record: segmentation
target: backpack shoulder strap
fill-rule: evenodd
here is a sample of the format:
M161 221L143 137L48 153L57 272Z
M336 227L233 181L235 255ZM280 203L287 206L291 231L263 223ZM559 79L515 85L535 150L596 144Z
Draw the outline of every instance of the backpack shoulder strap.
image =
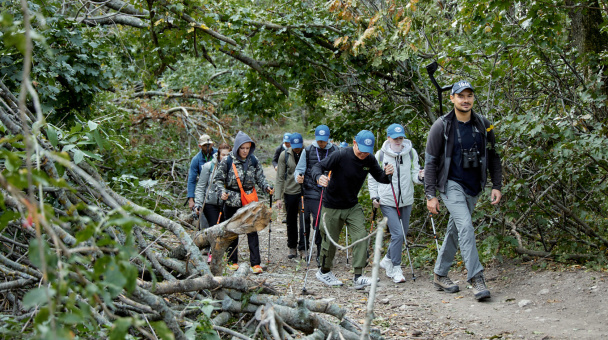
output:
M228 155L226 159L226 175L224 179L225 184L224 182L225 187L227 185L228 177L228 173L233 164L233 160L231 156L232 155Z
M384 155L384 151L382 150L380 150L380 152L378 160L381 165L383 163Z
M288 176L288 162L289 156L288 149L287 149L283 152L285 152L285 158L284 156L285 164L285 168L284 179L287 180Z

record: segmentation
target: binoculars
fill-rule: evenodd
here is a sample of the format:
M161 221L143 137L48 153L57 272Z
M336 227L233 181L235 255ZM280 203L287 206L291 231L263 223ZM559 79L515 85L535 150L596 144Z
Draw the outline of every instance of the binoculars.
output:
M475 168L479 167L479 157L480 153L476 148L473 148L469 149L463 149L462 151L463 167L464 169Z

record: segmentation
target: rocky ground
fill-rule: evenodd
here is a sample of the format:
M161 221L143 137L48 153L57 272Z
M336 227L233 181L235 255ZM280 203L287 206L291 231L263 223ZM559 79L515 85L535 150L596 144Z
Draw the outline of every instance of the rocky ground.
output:
M511 262L486 266L486 280L493 297L489 301L480 303L474 299L466 281L466 271L452 271L450 276L460 287L461 291L455 295L434 290L432 283L432 268L415 268L416 281L412 280L410 267L401 264L408 282L396 284L386 277L382 268L374 309L376 317L373 324L389 339L550 339L608 339L608 273L588 271L579 266L557 266L552 270L534 270L531 263L517 263ZM270 265L266 264L268 257L268 230L260 232L261 252L266 271L251 279L263 281L286 294L301 295L306 269L305 261L287 259L286 236L285 224L275 221L272 225L270 252ZM369 291L369 287L364 290L353 290L351 266L346 264L346 252L338 250L333 273L346 284L341 288L329 288L315 278L316 264L312 261L306 286L308 293L316 298L332 298L349 309L348 317L363 323ZM248 263L247 239L241 236L240 251L244 265Z
M417 279L413 281L408 263L401 263L408 282L396 284L386 277L382 269L374 308L375 318L373 324L389 339L604 339L608 338L608 273L590 271L581 266L549 265L549 269L537 270L533 262L508 261L486 265L486 278L492 297L488 302L477 302L467 284L465 270L452 270L450 277L460 286L461 292L453 294L436 291L431 283L432 267L413 269ZM263 274L251 278L255 280L264 281L285 294L301 295L307 266L304 260L287 260L286 225L281 223L283 215L276 216L275 220L272 224L270 248L268 228L260 233L261 253L265 269ZM362 324L369 294L369 287L364 290L353 290L351 266L346 263L346 252L338 250L333 273L346 284L342 287L332 289L318 281L314 275L317 269L314 258L308 273L307 292L316 298L332 298L349 309L348 317ZM242 264L248 264L247 238L242 235L239 244ZM274 170L267 170L267 176L271 181L274 176Z

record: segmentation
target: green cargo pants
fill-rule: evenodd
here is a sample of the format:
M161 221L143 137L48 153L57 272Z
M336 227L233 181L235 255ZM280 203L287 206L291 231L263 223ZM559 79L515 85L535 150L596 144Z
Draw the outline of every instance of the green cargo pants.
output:
M331 269L333 266L333 260L336 252L336 248L327 237L326 230L334 241L338 242L343 227L345 222L349 229L348 231L353 243L367 236L365 228L365 219L363 211L360 205L356 204L355 206L349 209L333 209L324 207L322 213L325 222L325 226L321 225L319 227L322 238L322 247L320 256L321 268ZM362 269L367 265L367 242L361 242L353 247L352 251L353 255L352 264L355 274L362 274Z

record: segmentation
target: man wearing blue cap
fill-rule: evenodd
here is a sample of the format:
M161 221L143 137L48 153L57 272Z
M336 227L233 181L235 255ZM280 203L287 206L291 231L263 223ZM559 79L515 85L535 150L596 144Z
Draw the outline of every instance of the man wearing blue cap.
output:
M277 169L279 157L282 152L286 150L290 147L290 133L285 133L283 137L283 139L282 144L275 149L275 151L272 162L273 166L276 172Z
M428 210L433 214L438 214L440 206L436 193L438 191L450 214L444 241L439 251L434 271L434 285L437 289L452 293L459 292L459 286L450 280L448 273L459 245L466 269L468 282L472 285L475 299L480 300L490 298L490 292L486 287L483 272L484 267L480 264L475 238L475 231L471 217L475 205L486 184L488 170L492 179L491 202L494 206L501 201L501 191L502 172L500 158L495 148L494 126L484 117L471 111L475 98L473 86L467 81L459 81L453 85L450 98L455 108L449 113L439 118L432 126L427 140L424 179Z
M316 274L317 279L330 286L341 286L343 283L335 277L331 270L336 249L329 239L327 233L333 240L337 241L345 223L349 226L353 243L367 236L365 228L365 218L362 207L358 204L358 194L368 174L381 183L390 183L389 176L393 174L393 167L390 163L384 167L384 171L379 165L373 154L375 138L373 133L367 130L363 130L358 133L353 142L353 147L343 148L315 165L312 170L312 177L319 185L326 187L323 198L323 213L325 225L320 227L322 235L321 267ZM363 275L363 269L366 265L367 259L367 246L365 242L360 242L353 247L354 289L361 289L371 284L371 279ZM331 172L328 177L324 175L325 170Z
M404 133L404 127L399 124L391 124L387 130L387 139L375 156L381 164L392 164L395 168L396 174L392 179L392 185L378 183L372 176L368 176L368 187L374 208L380 207L383 215L388 219L387 224L392 238L386 255L379 265L386 270L386 275L396 283L402 283L406 281L401 269L402 247L409 228L409 222L414 200L414 184L424 184L418 175L420 171L418 154Z
M324 125L318 125L315 130L315 142L303 150L294 174L295 180L299 183L303 185L305 202L304 226L300 226L300 242L298 247L301 252L310 247L308 236L310 232L311 221L316 221L319 208L321 193L321 188L311 176L312 169L314 165L323 160L339 149L329 141L330 135L330 130L328 126ZM317 246L317 263L320 254L321 246L321 236L318 230L313 241Z
M291 133L289 142L291 147L281 153L279 157L277 171L275 196L277 209L282 209L283 203L283 197L285 203L287 230L287 245L289 249L288 259L292 259L297 257L298 236L298 215L301 191L300 185L296 181L293 176L296 166L301 158L303 143L303 139L301 133Z

